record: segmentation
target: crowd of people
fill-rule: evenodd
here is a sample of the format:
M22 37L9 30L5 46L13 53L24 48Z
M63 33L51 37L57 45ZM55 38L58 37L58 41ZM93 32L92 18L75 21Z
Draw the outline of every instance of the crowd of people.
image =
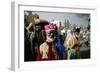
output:
M24 20L24 25L25 23L24 30L24 42L25 40L24 45L25 49L24 50L24 61L36 61L53 60L59 60L76 59L80 59L80 47L82 46L83 42L85 42L87 46L90 46L89 43L90 45L89 38L90 40L89 33L87 33L87 30L89 32L90 28L88 27L86 31L82 29L82 28L78 26L73 28L74 29L69 29L61 30L60 27L61 24L60 21L55 21L49 22L45 20L41 19L40 18L38 14L34 14L32 15L28 15ZM86 39L88 40L82 42L81 43L80 38L81 36L81 34L83 39L81 39L82 40L88 38ZM88 36L84 36L86 33L88 34L86 35ZM85 34L82 33L84 32Z

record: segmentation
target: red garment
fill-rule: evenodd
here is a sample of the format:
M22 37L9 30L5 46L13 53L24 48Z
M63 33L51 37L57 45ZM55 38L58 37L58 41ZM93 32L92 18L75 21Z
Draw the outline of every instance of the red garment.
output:
M48 47L48 51L47 56L49 56L45 59L48 60L54 60L55 58L54 52L52 50L52 45L53 43L44 42L46 43ZM40 53L40 48L37 55L37 60L39 61L43 60L42 55L44 54Z
M42 56L40 52L40 50L38 50L37 56L37 60L40 61L42 60Z
M48 60L54 60L55 58L54 54L52 50L52 44L54 43L48 43L47 41L47 45L49 46L48 58Z

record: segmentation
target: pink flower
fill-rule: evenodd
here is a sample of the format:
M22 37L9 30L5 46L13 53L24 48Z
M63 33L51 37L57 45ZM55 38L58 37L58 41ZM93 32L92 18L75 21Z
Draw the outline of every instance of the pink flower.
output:
M55 24L48 24L44 26L46 32L51 32L49 31L55 30L56 26Z

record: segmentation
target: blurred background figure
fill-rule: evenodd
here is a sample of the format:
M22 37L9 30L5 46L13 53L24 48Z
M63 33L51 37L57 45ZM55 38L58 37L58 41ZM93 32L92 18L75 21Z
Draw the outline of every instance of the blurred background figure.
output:
M64 45L67 49L67 42L69 38L73 35L72 30L68 29L70 30L67 30L66 37L64 43Z
M67 41L67 45L64 46L67 46L68 51L67 54L67 59L74 59L72 58L76 59L79 59L80 57L78 56L80 56L79 52L80 54L80 41L78 39L80 38L78 37L80 32L80 28L75 28L72 36L71 35ZM72 55L73 55L73 56L72 57ZM77 56L76 57L76 55L77 55Z
M28 32L26 33L30 36L29 37L28 41L24 41L27 42L29 41L29 44L25 44L25 58L27 58L27 59L24 60L26 61L30 61L30 55L31 57L30 53L32 53L32 61L36 61L37 55L38 50L41 44L46 40L46 36L44 30L44 25L48 24L48 21L47 21L40 19L39 15L37 14L32 14L32 11L27 12L29 13L26 17L25 15L25 20L27 20L27 24L24 20L25 24L25 31L24 29L25 33ZM30 52L27 50L32 50ZM28 58L27 57L28 55Z

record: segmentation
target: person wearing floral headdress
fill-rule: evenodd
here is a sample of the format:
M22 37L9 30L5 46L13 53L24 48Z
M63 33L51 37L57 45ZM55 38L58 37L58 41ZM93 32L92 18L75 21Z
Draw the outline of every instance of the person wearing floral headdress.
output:
M38 52L37 59L38 61L45 60L55 60L57 57L55 48L54 44L55 34L55 30L56 26L53 24L48 24L50 25L46 25L44 26L46 34L46 41L42 44L41 44Z

